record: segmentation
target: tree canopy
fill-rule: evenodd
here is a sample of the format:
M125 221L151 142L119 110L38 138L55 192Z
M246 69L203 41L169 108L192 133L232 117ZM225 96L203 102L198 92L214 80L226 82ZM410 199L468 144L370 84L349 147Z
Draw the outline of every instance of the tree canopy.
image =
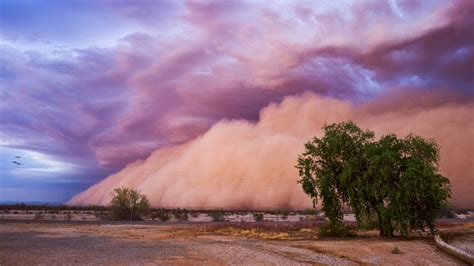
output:
M434 223L438 213L450 196L450 181L439 173L439 148L434 140L428 140L412 134L404 138L399 138L394 134L385 135L376 140L374 132L360 129L354 122L343 122L323 126L324 134L322 138L315 137L305 145L305 151L298 156L297 166L301 178L299 181L305 193L311 197L314 207L321 200L323 210L330 221L330 225L336 228L342 223L343 207L349 207L354 213L358 222L362 222L362 218L375 215L380 229L380 236L392 236L395 228L404 236L408 235L409 230L419 230L424 231L427 226L431 233L435 231Z
M116 220L142 220L144 216L148 214L150 208L150 204L149 200L146 196L139 193L139 191L135 189L124 187L114 189L112 193L111 208L112 218Z

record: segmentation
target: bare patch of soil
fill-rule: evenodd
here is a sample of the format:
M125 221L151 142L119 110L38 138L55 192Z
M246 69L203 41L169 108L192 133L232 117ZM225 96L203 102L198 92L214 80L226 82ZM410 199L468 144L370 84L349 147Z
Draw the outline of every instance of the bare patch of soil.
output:
M277 227L258 224L242 226L233 225L185 224L161 225L137 224L98 224L36 223L0 223L0 265L59 264L99 264L104 265L143 264L185 265L194 264L219 265L226 264L243 265L253 264L274 265L294 265L305 264L328 265L386 264L407 265L421 264L430 265L462 265L462 262L438 250L430 237L419 237L408 240L378 238L371 232L362 233L359 237L344 239L318 239L316 227L286 226ZM467 227L457 228L446 228L443 233L454 235L452 241L458 237L472 234L473 230ZM403 254L392 254L391 251L396 245ZM461 235L455 235L456 231L462 231Z

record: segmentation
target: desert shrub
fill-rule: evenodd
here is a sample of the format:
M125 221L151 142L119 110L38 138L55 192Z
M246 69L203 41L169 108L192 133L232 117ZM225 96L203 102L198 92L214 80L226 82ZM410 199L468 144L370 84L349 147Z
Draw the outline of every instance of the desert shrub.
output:
M188 214L186 210L177 209L173 211L173 215L175 218L175 219L183 221L187 221L189 218Z
M57 215L56 214L52 214L51 217L54 221L57 217Z
M324 237L351 237L355 236L354 230L343 223L339 223L333 224L328 223L323 225L319 228L319 237L323 238Z
M160 212L154 211L152 213L151 211L150 217L153 221L158 218L159 218L160 214L158 213Z
M191 213L191 215L194 219L195 218L199 217L199 214L195 212Z
M44 213L40 211L41 212L35 212L34 219L35 220L40 220L44 219Z
M290 213L289 211L280 211L279 214L280 214L280 218L283 220L287 220L288 216Z
M399 246L395 246L391 251L392 254L403 254L403 252L397 247Z
M257 222L263 221L264 216L263 215L262 213L256 212L254 213L252 213L253 219Z
M166 212L162 212L162 214L161 212L159 218L161 222L165 222L169 220L170 220L171 216Z
M466 209L458 209L457 211L456 209L456 214L468 215L466 214L468 214L468 210Z
M300 213L304 215L316 215L320 212L318 210L312 209L306 209L300 212Z
M221 222L225 221L225 215L223 211L222 210L218 210L216 211L212 211L212 212L208 214L213 220L215 222Z
M72 214L68 212L68 213L65 214L64 219L66 221L71 221L72 217Z
M111 205L110 209L113 220L143 220L144 216L148 215L150 209L150 205L148 197L139 193L139 191L131 188L123 187L114 189L111 195L112 196Z
M445 206L439 211L438 216L438 218L455 218L455 212L454 207L450 206Z

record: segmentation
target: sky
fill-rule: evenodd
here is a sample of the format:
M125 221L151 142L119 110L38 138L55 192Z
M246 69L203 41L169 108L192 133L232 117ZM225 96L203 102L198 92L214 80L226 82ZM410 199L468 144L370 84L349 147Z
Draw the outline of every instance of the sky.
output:
M272 207L270 202L276 198L284 198L280 205L303 208L307 203L296 188L264 194L264 183L285 180L294 185L296 178L293 167L293 157L303 148L302 144L317 133L323 122L351 119L381 134L395 132L402 135L412 132L438 140L441 145L441 170L453 183L454 203L465 206L474 201L474 173L470 166L474 165L474 108L474 2L469 0L438 1L434 0L312 1L183 1L1 0L0 5L0 147L1 201L31 201L80 203L84 204L105 203L111 189L123 183L160 196L151 203L183 206L197 204L213 207L224 199L231 207L248 206ZM212 180L234 180L237 172L248 181L216 188L209 185ZM250 187L259 189L227 198L234 191ZM180 179L201 177L208 178L198 185ZM252 162L271 162L271 169ZM208 199L216 189L220 191L213 201ZM251 195L260 194L267 196L257 200ZM195 185L196 195L187 190Z

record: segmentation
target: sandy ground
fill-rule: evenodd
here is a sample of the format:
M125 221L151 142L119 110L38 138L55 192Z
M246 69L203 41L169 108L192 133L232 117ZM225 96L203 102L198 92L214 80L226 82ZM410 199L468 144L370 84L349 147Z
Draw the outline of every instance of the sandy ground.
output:
M262 227L257 224L241 226L236 225L194 224L175 224L169 225L127 224L47 223L8 222L0 225L0 265L20 265L43 264L51 265L78 264L104 264L108 265L139 264L185 265L194 264L219 265L289 265L310 264L323 265L332 264L345 265L372 264L395 265L462 265L462 262L440 251L436 248L432 239L427 237L418 237L407 240L378 238L375 232L362 232L359 237L344 239L317 239L317 230L313 227L304 228L298 227ZM470 227L460 226L445 229L444 233L450 237L450 242L459 239L472 239L474 232ZM393 247L398 247L402 254L391 254Z

